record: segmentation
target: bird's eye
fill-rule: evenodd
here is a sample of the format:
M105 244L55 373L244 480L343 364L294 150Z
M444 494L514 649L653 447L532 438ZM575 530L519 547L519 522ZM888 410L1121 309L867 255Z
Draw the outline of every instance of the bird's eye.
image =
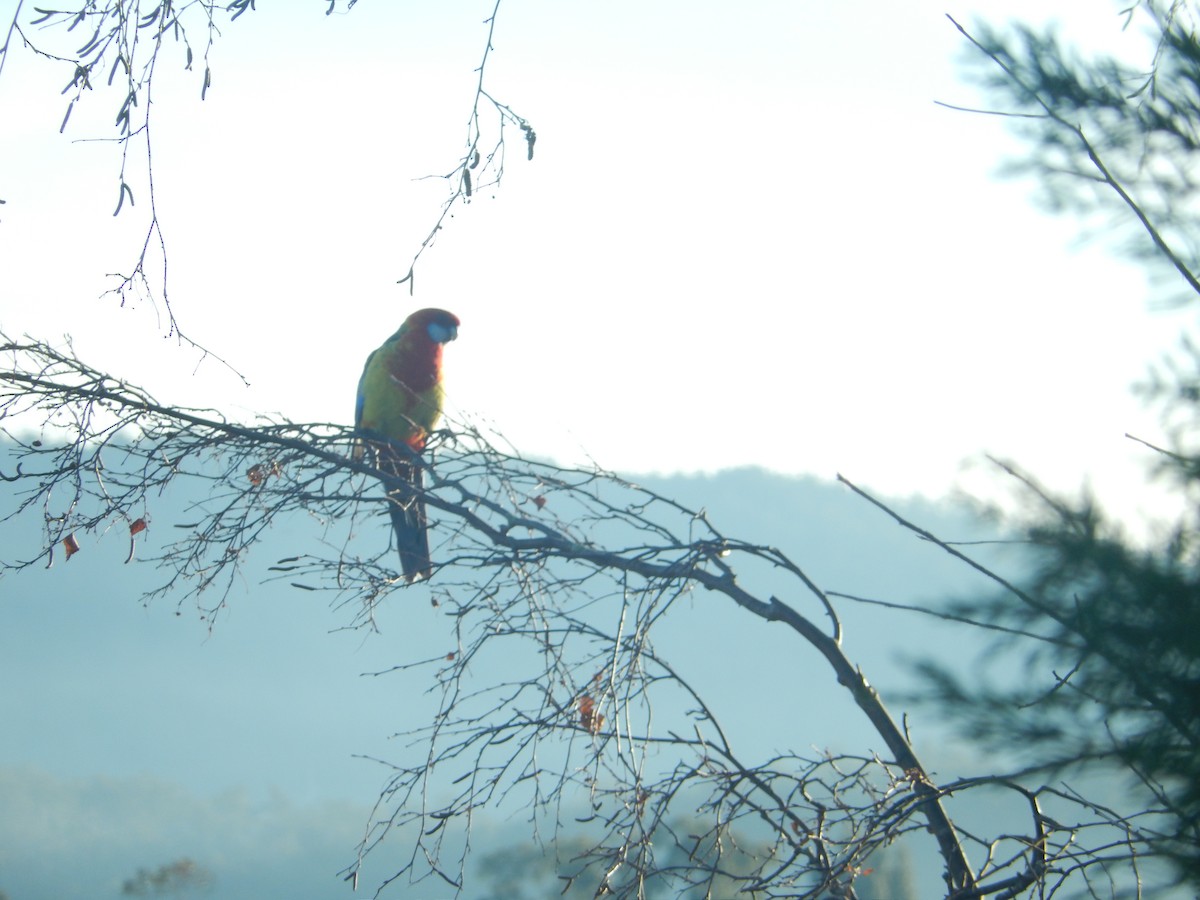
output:
M456 339L457 335L457 328L452 325L447 325L437 322L433 322L428 325L428 330L431 340L437 343L446 343Z

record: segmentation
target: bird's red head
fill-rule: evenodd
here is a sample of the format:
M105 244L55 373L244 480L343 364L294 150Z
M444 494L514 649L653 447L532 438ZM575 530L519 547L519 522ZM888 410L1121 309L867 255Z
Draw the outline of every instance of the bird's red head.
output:
M416 331L424 331L431 341L436 344L444 344L456 339L460 321L457 316L445 310L434 308L425 308L412 313L405 321L403 330L411 332Z

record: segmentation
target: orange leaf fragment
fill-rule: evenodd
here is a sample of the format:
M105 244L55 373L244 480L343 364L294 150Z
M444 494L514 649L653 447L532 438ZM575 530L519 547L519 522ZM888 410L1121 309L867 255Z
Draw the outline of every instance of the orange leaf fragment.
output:
M246 472L246 476L253 486L257 487L263 484L269 476L274 476L279 477L282 473L281 467L277 461L272 460L269 464L256 464L250 467Z
M147 529L148 525L144 518L139 518L130 524L130 535L133 536Z
M542 495L539 495L533 498L533 502L538 509L544 508L547 502L546 498Z
M578 701L580 721L581 726L593 734L597 734L603 726L605 717L595 712L595 701L588 695L584 695Z
M80 550L80 546L74 534L72 533L62 540L62 544L65 551L66 557L69 560L74 554Z

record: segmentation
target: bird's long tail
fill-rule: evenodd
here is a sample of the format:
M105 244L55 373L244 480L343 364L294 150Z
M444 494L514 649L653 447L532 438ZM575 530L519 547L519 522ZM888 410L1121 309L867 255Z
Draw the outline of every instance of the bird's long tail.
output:
M427 520L423 492L423 469L418 456L404 449L387 448L380 453L379 469L387 474L384 484L390 502L389 511L396 538L402 571L407 582L429 578L432 572L427 530Z

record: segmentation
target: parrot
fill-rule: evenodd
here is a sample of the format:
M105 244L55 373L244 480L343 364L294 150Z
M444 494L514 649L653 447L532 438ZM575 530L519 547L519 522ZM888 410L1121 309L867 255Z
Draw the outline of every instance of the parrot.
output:
M358 385L355 414L356 443L353 457L360 460L369 444L376 454L376 468L385 473L384 483L405 582L428 579L432 573L423 494L423 464L420 454L440 418L443 406L442 359L444 345L456 339L460 320L453 314L442 309L428 308L411 313L394 334L368 356Z

